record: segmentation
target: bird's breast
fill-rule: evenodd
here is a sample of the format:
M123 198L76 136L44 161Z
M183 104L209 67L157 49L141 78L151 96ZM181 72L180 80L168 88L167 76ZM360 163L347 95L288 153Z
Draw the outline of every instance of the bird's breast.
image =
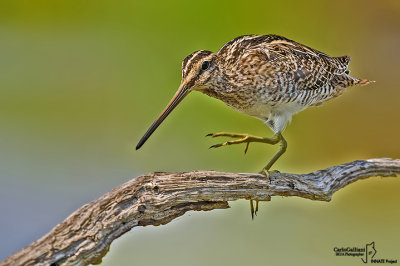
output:
M209 96L220 100L232 108L241 112L252 107L257 100L254 96L254 92L250 90L236 88L236 87L227 86L225 87L220 87L206 88L201 90L201 92Z

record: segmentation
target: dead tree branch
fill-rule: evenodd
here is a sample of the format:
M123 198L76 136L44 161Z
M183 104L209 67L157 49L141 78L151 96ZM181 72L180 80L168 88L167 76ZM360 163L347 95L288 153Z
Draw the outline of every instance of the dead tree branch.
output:
M55 227L46 235L1 262L0 266L17 265L79 265L98 264L107 252L112 241L137 226L156 225L165 224L191 210L201 211L229 208L228 201L244 199L270 200L270 196L293 196L322 201L330 201L334 192L355 181L373 176L379 176L386 177L400 174L400 160L384 159L361 160L332 167L307 174L271 173L269 180L261 174L249 173L227 173L211 171L201 171L168 173L158 172L140 176L112 190L103 196L83 206Z

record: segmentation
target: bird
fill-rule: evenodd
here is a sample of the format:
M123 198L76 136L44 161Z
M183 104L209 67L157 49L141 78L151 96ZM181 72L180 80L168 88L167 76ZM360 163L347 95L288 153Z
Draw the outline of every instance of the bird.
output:
M237 111L259 119L267 125L274 133L272 137L260 137L248 134L242 134L225 132L213 133L206 135L212 137L226 137L234 139L209 147L214 148L245 143L245 154L250 143L256 142L274 145L279 144L278 150L260 172L269 177L269 171L274 163L284 154L287 148L287 142L282 134L286 126L291 120L292 116L311 106L318 106L331 99L338 97L349 87L356 85L365 85L374 81L351 77L348 68L350 61L350 56L331 57L322 52L279 35L270 34L266 35L245 35L237 37L223 45L216 53L206 50L198 50L185 57L182 63L182 78L179 88L168 104L137 144L136 149L140 148L177 105L192 91L198 91L212 97L220 100L230 107ZM250 205L252 217L258 213L258 200L254 211L253 203L250 199Z

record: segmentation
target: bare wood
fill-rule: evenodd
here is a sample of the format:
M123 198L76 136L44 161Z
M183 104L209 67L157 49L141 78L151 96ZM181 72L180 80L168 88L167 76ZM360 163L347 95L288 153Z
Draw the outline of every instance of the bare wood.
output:
M269 181L264 175L252 173L227 173L211 171L201 171L168 173L158 172L140 176L112 190L103 196L83 206L72 214L45 236L1 262L0 266L17 265L84 265L101 263L102 258L107 252L112 241L137 226L156 225L165 224L191 210L201 211L229 208L227 201L246 199L270 200L270 196L295 196L322 201L330 201L334 192L355 181L373 176L379 176L386 177L400 175L400 160L382 159L361 160L328 168L308 174L301 175L284 173L271 173Z

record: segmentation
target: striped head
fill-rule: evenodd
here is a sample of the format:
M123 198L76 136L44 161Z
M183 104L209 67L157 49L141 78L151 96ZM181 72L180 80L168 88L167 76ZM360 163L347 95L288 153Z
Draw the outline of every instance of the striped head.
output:
M209 51L199 50L187 56L182 63L182 78L181 83L177 91L166 107L137 144L136 149L139 149L150 136L170 113L183 99L187 94L193 90L201 91L206 90L211 88L214 81L217 76L218 70L216 55Z
M216 55L209 51L203 50L199 50L189 55L183 60L182 65L182 77L181 86L187 86L189 90L201 90L210 86L210 83L215 75L218 69L216 59Z

